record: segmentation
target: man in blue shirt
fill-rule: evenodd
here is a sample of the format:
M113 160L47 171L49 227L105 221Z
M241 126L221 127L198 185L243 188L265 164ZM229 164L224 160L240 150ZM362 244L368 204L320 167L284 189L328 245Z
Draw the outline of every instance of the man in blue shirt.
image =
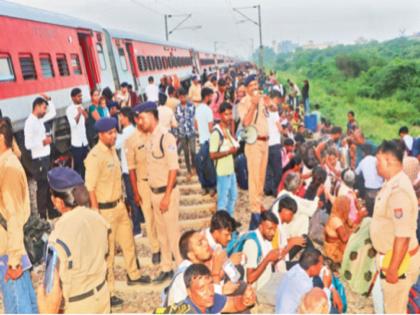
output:
M296 312L303 296L313 288L313 277L320 274L323 263L323 258L319 250L312 248L308 248L303 252L298 264L291 268L284 276L281 281L277 290L276 299L276 314L292 314Z
M184 151L185 161L187 168L188 172L187 179L190 180L192 175L192 169L194 168L195 154L195 130L194 126L195 114L195 106L191 103L187 101L187 96L188 94L186 90L180 89L178 93L179 94L180 104L176 107L175 114L176 119L178 123L178 138L179 142L178 155L181 149Z

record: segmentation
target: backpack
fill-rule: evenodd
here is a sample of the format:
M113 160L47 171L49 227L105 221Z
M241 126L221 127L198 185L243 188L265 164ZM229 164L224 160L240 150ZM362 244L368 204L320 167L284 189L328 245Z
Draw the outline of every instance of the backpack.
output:
M220 150L223 144L224 140L224 136L221 131L217 124L212 130L212 133L216 132L219 136L219 143L218 148L216 152L216 153L220 152ZM217 158L214 162L214 166L217 171L217 169L218 160Z
M319 165L319 162L315 154L315 149L321 141L319 140L309 140L299 145L298 150L300 156L301 156L304 163L309 169L313 169L315 166Z
M161 299L162 303L161 306L164 307L168 307L169 298L169 294L170 290L174 283L178 275L182 274L189 266L184 266L179 268L178 268L173 277L169 285L163 289L162 293L161 294Z
M31 214L28 220L23 227L23 231L24 237L23 239L25 248L28 256L33 266L36 266L41 264L43 260L46 246L48 239L48 235L51 231L51 227L49 223L45 220L41 219L38 215L33 215ZM0 224L7 232L7 222L5 218L0 214Z
M242 252L245 244L247 240L254 240L254 241L257 245L258 250L257 253L257 260L259 263L262 257L262 249L261 244L260 244L256 233L254 229L253 231L246 232L246 233L240 236L231 242L226 249L228 256L230 256L233 254L238 252Z
M407 313L410 314L420 314L420 276L419 276L416 283L413 285L409 292L409 299L407 307Z
M244 153L240 153L235 159L234 163L237 182L240 188L244 190L248 190L248 177L247 162L246 157Z

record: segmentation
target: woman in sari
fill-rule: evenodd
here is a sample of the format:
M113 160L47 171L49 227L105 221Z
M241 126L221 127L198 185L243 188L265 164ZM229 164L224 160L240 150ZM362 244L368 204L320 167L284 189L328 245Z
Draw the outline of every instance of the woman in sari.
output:
M349 221L350 203L350 199L344 195L339 197L335 198L332 208L331 214L326 224L325 229L325 238L324 247L325 255L331 259L335 263L339 265L342 261L344 252L348 241L351 234L351 229Z

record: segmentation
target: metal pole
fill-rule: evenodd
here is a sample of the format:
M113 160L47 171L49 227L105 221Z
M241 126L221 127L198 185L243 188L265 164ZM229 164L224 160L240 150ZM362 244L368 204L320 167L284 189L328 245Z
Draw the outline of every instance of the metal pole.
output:
M214 51L216 54L217 50L217 43L219 42L215 41L214 44Z
M164 15L165 23L165 36L167 42L169 40L168 27L168 15L166 14Z
M262 31L261 14L261 7L259 4L257 7L258 11L258 15L259 35L260 42L259 57L259 64L261 69L263 69L263 52L262 35Z

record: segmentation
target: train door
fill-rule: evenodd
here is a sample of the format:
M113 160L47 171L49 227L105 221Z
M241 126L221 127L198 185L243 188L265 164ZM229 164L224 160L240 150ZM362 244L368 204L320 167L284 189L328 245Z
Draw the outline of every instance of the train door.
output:
M138 81L137 79L139 75L137 67L136 68L135 53L134 48L132 43L128 42L126 44L126 49L128 54L128 58L130 63L131 70L133 76L134 88L137 92L139 90Z
M78 32L78 38L80 46L82 51L82 55L84 60L85 68L89 83L90 89L96 88L100 82L99 72L95 62L95 58L94 55L95 51L95 47L93 43L92 37L89 33L81 31L83 32Z

